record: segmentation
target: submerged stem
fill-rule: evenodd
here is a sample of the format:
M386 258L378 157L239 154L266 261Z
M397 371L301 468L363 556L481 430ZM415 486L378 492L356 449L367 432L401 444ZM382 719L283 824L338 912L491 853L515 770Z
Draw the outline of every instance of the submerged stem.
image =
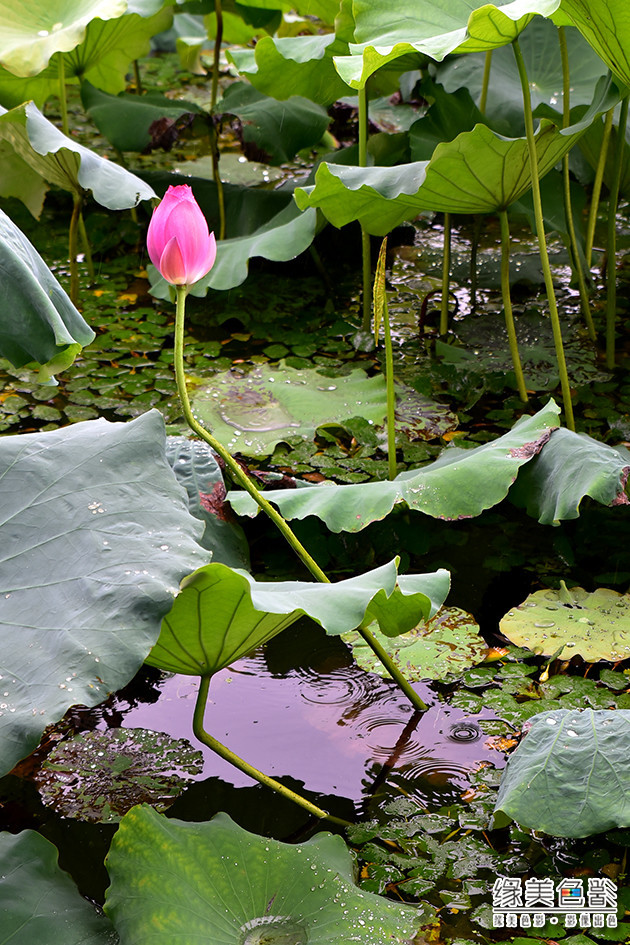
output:
M305 798L288 788L251 765L205 731L204 726L204 717L208 696L211 677L207 675L200 678L200 684L193 717L193 731L197 739L225 760L255 780L297 804L313 816L319 819L325 819L341 826L349 826L349 822L334 816L313 804Z
M361 230L362 256L362 331L370 332L372 306L372 284L370 236L362 225ZM359 119L358 130L359 166L365 167L367 163L368 119L367 87L363 85L358 94L358 115Z
M501 286L506 326L509 344L519 395L524 404L528 402L528 396L519 353L511 300L509 273L510 263L510 236L507 212L504 208L499 213L501 232Z
M186 421L191 430L207 443L223 460L236 482L244 488L277 527L288 543L316 580L322 583L331 583L328 577L311 556L282 516L263 495L222 444L196 420L192 412L186 386L183 355L185 304L188 286L176 286L177 299L176 312L174 356L176 381L180 400ZM428 707L412 688L389 656L378 643L370 630L362 626L358 629L368 644L379 658L393 679L417 709L424 710Z
M601 147L593 185L587 225L585 248L585 255L587 266L591 269L594 235L606 162L613 121L614 107L606 113Z
M616 218L625 144L625 133L628 115L629 95L622 100L617 133L617 137L612 180L609 195L609 201L607 227L607 281L606 328L606 365L611 371L615 366L615 336L616 314Z
M517 39L513 39L512 45L521 83L526 133L528 149L536 230L542 269L544 278L557 360L567 427L574 431L575 425L570 387L562 338L562 334L546 243L538 171L538 164L528 77L521 50Z
M570 184L569 153L564 156L562 163L564 203L565 214L574 270L577 277L582 313L587 326L589 336L593 342L597 337L591 313L589 298L577 241L573 217ZM570 78L568 52L564 27L558 27L558 33L561 55L563 78L563 128L567 128L570 124Z

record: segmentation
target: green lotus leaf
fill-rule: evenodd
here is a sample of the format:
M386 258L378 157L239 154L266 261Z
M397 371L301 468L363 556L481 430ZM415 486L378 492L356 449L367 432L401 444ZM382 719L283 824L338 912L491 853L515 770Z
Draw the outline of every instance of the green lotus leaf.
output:
M626 487L630 466L630 451L623 446L611 447L586 435L560 428L555 432L541 453L520 477L509 497L518 505L526 508L528 514L537 517L541 524L557 525L562 521L577 518L582 499L587 496L606 506L630 505L626 491Z
M43 260L30 242L8 216L0 210L0 353L16 367L28 366L39 369L39 383L53 382L54 372L68 367L82 348L93 340L95 336Z
M593 169L597 168L603 147L604 131L604 119L600 118L591 125L580 139L578 145L580 150ZM617 157L618 141L618 116L614 119L606 155L603 180L608 187L612 185ZM621 173L619 183L620 192L626 196L630 193L630 123L626 126L621 158ZM576 110L576 114L580 114L580 106Z
M0 926L4 942L14 945L45 945L52 942L62 942L66 945L112 945L115 935L111 922L82 897L71 878L57 864L58 851L54 845L33 830L27 830L14 835L4 831L0 837L0 868L2 891L2 901L0 905Z
M483 661L487 653L487 644L480 635L478 626L473 617L460 609L442 607L432 618L393 638L377 630L371 631L406 679L413 682L429 679L445 679ZM358 665L364 670L388 677L388 672L358 632L343 635L342 639L351 646L353 655Z
M148 945L155 940L156 930L172 945L189 945L194 939L224 945L261 945L266 942L288 945L334 945L350 941L363 945L402 945L412 940L418 924L417 909L360 890L354 883L353 860L341 837L323 833L302 844L287 844L247 832L222 813L205 823L191 823L166 818L147 807L136 807L122 819L106 861L112 882L107 894L105 910L114 923L122 945Z
M262 152L262 156L256 158L274 166L292 160L298 151L316 145L321 139L330 121L325 109L308 99L293 94L281 102L262 93L246 83L233 83L226 90L217 108L221 112L235 115L241 120L241 132L244 144L255 147L257 153Z
M612 72L626 85L630 85L630 9L624 0L562 0L560 13L571 21L580 31L590 45L604 61Z
M87 25L97 18L102 21L120 17L127 9L127 0L47 0L46 5L36 4L13 3L8 0L0 0L0 18L4 24L0 40L0 65L18 76L35 76L45 68L53 54L57 52L67 52L75 48L84 38Z
M99 130L118 151L143 151L154 142L149 128L153 123L168 119L176 121L185 115L198 114L203 116L207 114L197 104L183 100L172 100L158 92L148 92L141 96L134 93L124 93L114 96L97 89L86 80L81 84L81 99L84 107Z
M216 262L209 274L194 285L189 294L200 297L206 296L209 288L224 291L239 285L247 279L249 260L257 256L276 262L286 262L308 249L314 239L317 227L317 215L315 210L308 210L303 214L295 204L291 203L275 213L252 232L218 242ZM153 267L148 267L152 295L158 298L170 298L171 288ZM250 195L254 203L263 195L259 192ZM233 188L242 191L248 188Z
M91 730L60 741L50 752L36 774L36 782L43 803L64 817L94 823L117 823L130 808L141 803L150 803L155 810L165 811L185 789L192 778L203 771L203 754L185 739L175 739L164 733L144 729L109 728L104 731Z
M141 200L151 199L156 196L152 188L135 175L111 161L105 159L66 136L44 117L31 101L9 111L0 107L0 141L6 141L21 158L46 181L63 189L81 195L86 191L91 191L96 201L110 209L123 209L136 206Z
M356 368L346 375L332 378L314 369L295 370L280 362L276 367L265 363L246 373L228 371L213 375L209 381L192 391L192 402L196 415L222 444L245 455L264 455L272 453L276 445L290 437L312 438L318 426L327 422L346 420L357 415L376 424L382 423L386 415L385 381L381 375L368 377L362 369Z
M49 188L43 179L20 157L13 150L7 142L0 142L0 166L2 170L2 177L0 181L0 196L7 198L14 197L21 200L34 218L39 219L42 211L46 194Z
M372 522L384 518L396 505L404 502L410 508L434 517L450 520L472 517L497 504L505 498L522 465L532 459L544 445L558 425L558 406L551 401L534 416L523 416L508 433L495 440L469 450L452 447L446 449L436 461L420 469L401 473L395 480L344 485L324 483L291 490L265 490L265 497L277 506L286 519L301 519L311 515L318 517L334 532L361 530ZM228 499L238 515L256 515L259 509L246 493L233 491L228 494Z
M567 590L563 583L559 591L541 590L532 594L520 605L511 609L500 621L500 630L511 642L545 656L556 654L558 658L566 660L578 655L588 662L603 660L614 662L630 658L630 597L604 587L590 593L578 586Z
M526 66L533 109L542 103L562 111L562 96L563 80L557 28L552 22L537 16L519 38L519 43ZM487 92L485 116L495 128L509 134L524 134L522 91L513 50L507 46L496 49L492 54L491 77ZM570 97L571 106L590 105L596 83L600 77L606 74L606 65L576 29L570 27L565 30L571 82ZM478 103L482 85L486 54L481 53L454 57L438 68L437 79L449 93L464 88Z
M69 705L96 705L132 678L157 638L162 617L169 610L181 579L204 561L204 553L195 540L202 527L188 512L185 496L166 461L164 424L160 413L152 411L129 423L110 423L104 420L86 421L53 431L0 438L0 474L3 486L0 496L1 651L0 666L4 696L0 705L0 773L5 773L36 746L45 727L63 716Z
M339 227L357 219L370 234L382 236L405 220L412 219L427 210L458 213L493 213L506 208L530 189L531 179L527 140L523 138L506 138L496 133L484 124L478 124L471 131L461 133L452 141L438 144L430 160L392 167L347 167L325 163L319 165L313 187L296 189L295 195L299 208L320 208L332 224ZM561 129L547 119L542 119L535 135L539 176L544 176L576 142L608 101L608 93L602 88L596 104L578 124Z
M601 833L615 827L630 826L630 797L627 786L630 775L630 711L622 709L612 710L576 710L558 709L538 715L532 719L529 732L511 756L503 774L495 808L495 823L504 821L506 815L525 827L545 832L553 836L579 838Z
M235 571L219 563L206 565L184 580L181 591L169 613L164 617L159 638L146 661L164 670L191 675L209 675L214 674L269 640L306 613L330 634L337 635L356 628L366 616L377 620L387 631L403 632L423 618L429 618L442 603L449 589L449 574L443 570L428 575L397 575L397 561L393 562L362 575L332 584L300 582L257 582L244 571Z
M281 100L293 95L303 96L326 107L350 92L348 85L340 78L333 61L333 57L347 52L348 46L332 34L310 36L262 38L253 49L230 49L227 54L241 74L245 74L254 87L265 94Z
M472 9L470 0L451 0L446 4L440 0L403 0L394 6L386 3L375 3L371 0L353 0L352 7L355 22L354 43L350 42L350 56L335 57L335 64L342 78L354 88L362 88L372 74L384 65L408 53L421 53L439 61L455 51L459 53L484 51L508 44L519 35L536 14L549 15L557 9L561 0L509 0L493 3L480 3Z
M183 436L168 436L166 443L166 456L177 479L187 492L190 512L204 523L204 533L198 543L212 554L212 561L238 568L249 568L249 548L243 530L236 522L230 508L225 502L226 491L222 473L214 453L206 443Z

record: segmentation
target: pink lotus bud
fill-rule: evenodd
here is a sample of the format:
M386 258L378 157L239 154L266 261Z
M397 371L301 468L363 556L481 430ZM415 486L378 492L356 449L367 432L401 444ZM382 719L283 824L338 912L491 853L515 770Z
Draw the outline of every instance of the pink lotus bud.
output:
M151 261L168 283L175 285L192 285L208 273L214 264L216 256L216 244L214 233L209 233L207 222L193 194L191 187L187 185L169 186L163 199L153 212L147 235L147 248Z

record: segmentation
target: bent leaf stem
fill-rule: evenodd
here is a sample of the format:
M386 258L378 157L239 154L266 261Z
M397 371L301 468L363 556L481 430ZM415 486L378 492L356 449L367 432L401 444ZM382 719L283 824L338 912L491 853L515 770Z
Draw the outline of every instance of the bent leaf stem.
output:
M528 403L528 396L519 351L513 315L510 290L510 236L507 212L504 208L499 214L501 233L501 286L507 334L519 395L523 403Z
M575 425L570 387L562 338L562 333L546 243L538 171L538 161L534 133L529 82L524 61L518 40L514 39L512 44L522 89L524 116L529 158L532 192L536 230L540 256L547 296L551 323L567 427L575 432Z
M607 292L606 317L606 365L609 370L614 369L615 365L616 292L616 218L625 145L625 132L627 123L629 95L622 100L617 133L617 137L612 180L610 185L607 227L607 276L606 280Z
M193 731L197 739L229 763L235 766L253 779L300 806L311 815L319 819L325 819L340 826L346 827L350 825L348 821L335 817L251 765L204 730L204 717L209 691L211 676L205 675L200 678L200 684L193 716Z
M563 157L562 166L565 214L574 269L577 278L582 311L590 339L595 342L597 338L590 307L589 297L577 241L572 208L570 184L569 153ZM568 51L564 27L558 27L558 33L561 55L563 82L563 128L567 128L570 124L570 77Z
M185 419L190 429L202 439L222 458L233 477L247 492L277 527L292 549L308 569L316 580L322 583L331 583L327 576L300 541L281 514L277 511L258 489L222 444L196 420L192 412L186 386L183 355L184 339L185 302L188 286L175 286L177 295L174 355L175 373L178 392ZM385 651L368 628L361 626L358 631L373 650L398 686L408 697L414 706L422 712L428 707L400 672L393 661Z

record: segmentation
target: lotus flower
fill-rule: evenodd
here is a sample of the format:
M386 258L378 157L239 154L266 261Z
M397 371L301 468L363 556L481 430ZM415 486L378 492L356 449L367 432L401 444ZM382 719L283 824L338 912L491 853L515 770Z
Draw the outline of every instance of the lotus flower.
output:
M216 244L214 233L210 233L205 217L196 201L191 188L187 185L169 186L163 199L154 211L148 228L147 247L151 261L168 283L175 285L190 286L208 273L214 264L216 256Z

